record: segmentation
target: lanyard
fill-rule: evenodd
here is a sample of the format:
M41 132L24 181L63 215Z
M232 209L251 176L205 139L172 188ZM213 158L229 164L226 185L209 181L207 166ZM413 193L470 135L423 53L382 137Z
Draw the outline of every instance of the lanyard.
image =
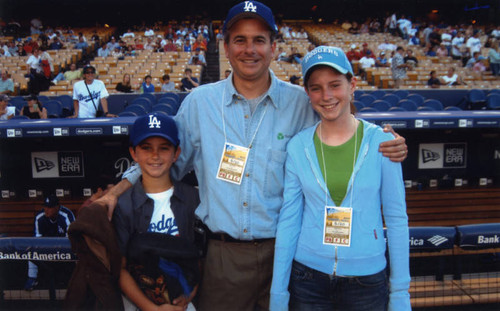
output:
M328 206L328 195L329 191L328 190L327 175L327 171L324 153L323 146L322 127L320 122L319 127L320 143L322 158L324 175L325 185L325 206ZM354 169L356 161L357 141L357 133L358 129L355 125L355 136L354 151L351 176L354 178ZM353 194L354 186L354 182L352 182L351 193L350 203L350 207L352 207ZM346 196L347 196L347 192L342 200L342 202L344 201ZM356 124L356 120L353 116L354 123Z
M225 95L226 91L224 88L222 99L221 109L222 113L223 130L224 132L225 144L227 143L227 139L225 121L224 113ZM266 105L266 107L260 119L257 127L253 135L249 145L248 148L251 149L254 140L260 127L266 113L269 105Z

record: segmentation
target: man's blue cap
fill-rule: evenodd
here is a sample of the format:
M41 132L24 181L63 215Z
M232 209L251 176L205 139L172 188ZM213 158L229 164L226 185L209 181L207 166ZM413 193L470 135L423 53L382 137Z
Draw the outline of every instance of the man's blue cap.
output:
M324 46L320 46L306 54L301 63L302 69L303 79L305 80L307 75L312 68L319 65L323 65L331 67L343 74L349 73L354 75L352 67L350 63L342 49L336 47Z
M273 14L270 8L263 4L259 2L255 1L244 1L232 7L229 11L223 26L223 33L225 33L234 23L242 18L247 17L256 17L260 19L267 24L274 34L278 32L278 31Z
M138 117L134 123L131 130L130 135L130 142L134 148L147 138L155 136L162 137L166 139L175 146L179 146L178 130L175 122L172 117L162 114L155 113L142 116Z

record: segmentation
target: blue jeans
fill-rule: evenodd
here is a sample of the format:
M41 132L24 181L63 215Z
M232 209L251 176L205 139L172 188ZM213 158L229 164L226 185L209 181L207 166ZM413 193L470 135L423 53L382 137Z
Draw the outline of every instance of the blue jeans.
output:
M383 311L387 310L388 298L388 281L385 269L373 275L354 277L335 277L310 268L295 261L293 263L289 289L290 293L290 310L297 311L316 311L325 310L360 311L364 310L369 311Z

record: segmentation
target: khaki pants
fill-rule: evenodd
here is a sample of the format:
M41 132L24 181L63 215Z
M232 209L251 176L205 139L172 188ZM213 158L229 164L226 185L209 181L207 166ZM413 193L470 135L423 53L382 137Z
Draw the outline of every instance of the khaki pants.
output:
M209 240L208 248L200 291L199 311L229 311L236 310L240 311L269 310L270 289L272 278L274 248L275 240L271 239L261 243L234 243L215 240Z

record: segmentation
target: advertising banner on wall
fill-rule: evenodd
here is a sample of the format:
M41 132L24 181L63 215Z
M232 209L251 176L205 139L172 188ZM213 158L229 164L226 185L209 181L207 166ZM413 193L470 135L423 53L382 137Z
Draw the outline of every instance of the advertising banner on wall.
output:
M419 156L418 169L439 169L462 168L467 168L467 143L436 143L434 144L419 144Z
M32 176L34 179L39 178L84 177L83 154L81 151L57 151L53 152L31 152Z

